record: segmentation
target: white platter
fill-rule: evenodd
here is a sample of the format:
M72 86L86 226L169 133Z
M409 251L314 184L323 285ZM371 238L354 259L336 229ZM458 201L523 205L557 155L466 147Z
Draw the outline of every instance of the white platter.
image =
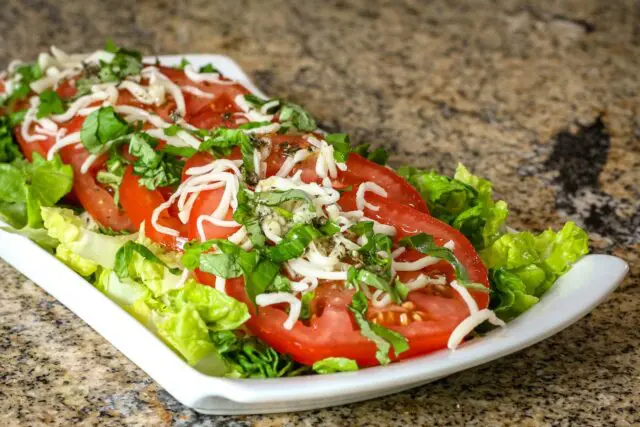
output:
M181 403L202 413L215 414L243 414L299 411L348 403L390 394L430 382L445 376L488 362L532 345L564 329L585 315L608 296L623 279L629 266L621 259L606 255L590 255L583 258L553 286L537 305L502 329L466 343L454 352L443 351L386 366L367 369L356 372L317 376L261 380L243 380L209 377L193 369L142 325L73 271L26 238L0 231L0 256L57 299L87 323L148 374ZM184 57L197 66L210 62L228 77L241 82L256 93L261 94L237 64L228 57L216 55L159 56L162 64L175 65Z

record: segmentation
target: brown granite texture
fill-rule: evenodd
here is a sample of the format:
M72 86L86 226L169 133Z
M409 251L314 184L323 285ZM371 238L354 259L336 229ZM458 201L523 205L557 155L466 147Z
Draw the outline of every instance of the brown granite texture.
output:
M238 61L264 91L305 105L326 129L348 131L356 141L382 145L393 151L392 164L412 163L450 173L458 160L493 180L498 194L510 203L512 227L540 229L574 219L591 231L595 251L617 254L631 263L632 273L616 292L594 312L565 331L525 351L414 390L378 400L310 412L269 416L229 417L201 416L182 406L78 318L13 269L0 261L0 425L74 424L215 426L276 425L640 425L640 315L639 216L640 144L640 3L588 0L547 2L523 1L485 2L397 1L192 1L85 2L42 0L3 0L0 4L0 65L5 66L11 58L32 59L52 43L68 51L88 51L101 46L107 36L148 53L225 53Z

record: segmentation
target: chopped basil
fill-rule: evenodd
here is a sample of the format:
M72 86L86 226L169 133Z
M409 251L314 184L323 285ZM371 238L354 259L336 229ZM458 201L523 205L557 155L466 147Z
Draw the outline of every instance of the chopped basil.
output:
M180 126L175 124L172 124L164 129L163 131L165 135L170 136L176 136L179 131L183 130L184 129Z
M300 318L302 320L307 320L311 317L313 313L312 314L311 304L315 296L315 292L307 292L302 294L301 301L302 305L301 309Z
M189 158L195 155L198 151L191 147L179 147L170 145L166 145L158 151L160 152L179 157Z
M56 92L48 88L39 95L40 102L38 106L38 109L36 117L39 119L46 117L53 114L62 114L65 110L62 99L61 99Z
M277 275L274 280L269 287L269 291L274 292L291 292L292 290L290 281L287 277L282 275Z
M133 172L140 177L139 184L144 186L150 190L153 190L159 187L165 187L177 184L180 180L184 163L166 152L156 151L155 147L159 142L146 133L135 133L132 137L129 143L129 153L138 157L133 166Z
M113 107L109 106L107 107L102 107L88 115L83 124L80 135L81 141L84 146L90 153L95 154L100 152L103 148L105 144L129 133L131 129L127 122L115 111Z
M260 108L261 107L268 102L269 102L269 100L265 100L255 95L251 94L247 94L243 96L247 102L252 105L256 108Z
M271 207L280 205L288 201L297 200L309 202L311 201L308 194L302 190L295 189L291 190L280 191L282 190L255 192L255 203Z
M219 73L219 71L210 63L204 65L199 68L199 73Z
M9 106L8 110L11 111L17 101L24 99L31 93L30 84L35 81L43 77L42 71L37 63L32 64L25 64L17 67L13 74L13 76L19 75L21 77L11 80L16 80L17 82L10 95L0 95L0 106Z
M217 128L215 132L204 140L200 146L199 151L207 151L211 150L213 154L219 157L223 157L229 155L233 147L239 146L242 154L243 166L243 172L245 181L250 184L256 184L258 179L255 173L253 158L253 152L255 144L254 139L250 136L244 133L242 129Z
M409 349L407 338L396 332L384 327L366 320L366 314L368 310L368 304L366 296L361 290L354 294L351 304L347 307L353 314L357 324L360 328L362 335L374 343L377 346L376 359L383 365L390 363L389 352L392 347L396 356Z
M279 118L283 127L288 127L292 126L302 132L310 132L316 130L316 122L303 108L296 104L290 103L286 103L279 109Z
M183 69L188 65L190 65L190 60L189 62L186 58L182 58L177 68L181 70L185 70Z
M257 265L254 270L245 275L245 288L248 298L255 304L257 295L259 295L268 291L270 286L279 274L281 269L280 265L267 259L262 259Z
M389 157L389 153L383 148L379 147L372 151L369 151L370 144L360 144L351 151L373 162L384 166L387 162Z
M448 262L453 266L457 281L460 285L487 292L490 291L483 286L469 281L468 273L466 269L451 250L445 247L437 246L434 241L433 237L424 233L421 233L416 235L404 238L400 240L399 245L414 249L426 255L442 259Z
M298 224L288 231L282 240L274 246L267 249L267 255L272 262L280 263L300 257L304 252L309 244L315 239L322 235L319 231L312 226L307 224Z
M245 188L241 188L238 192L237 196L238 204L233 216L234 220L245 227L250 237L252 243L256 248L264 247L266 242L266 238L262 230L256 210L255 194Z
M332 134L328 134L324 137L326 141L333 146L334 150L334 159L338 162L346 162L351 151L349 139L348 135L344 133L334 133Z
M314 363L312 367L313 371L319 374L327 374L341 372L357 371L359 368L355 360L341 357L330 357L318 361Z

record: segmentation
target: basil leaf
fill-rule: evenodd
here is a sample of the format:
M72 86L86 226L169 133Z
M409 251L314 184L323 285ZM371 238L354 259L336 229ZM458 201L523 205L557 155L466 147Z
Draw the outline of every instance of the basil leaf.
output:
M269 101L252 94L248 94L244 95L244 97L247 102L252 105L256 108L260 108L261 107Z
M423 254L442 259L450 263L453 267L459 282L468 282L468 276L467 271L450 249L436 245L432 236L422 233L416 235L403 238L399 242L400 245L417 250Z
M291 282L287 277L282 275L278 275L271 284L268 289L268 291L273 292L291 292Z
M300 257L304 252L309 244L315 239L323 235L311 225L303 224L298 224L293 227L284 237L279 243L272 247L268 248L267 255L273 262L280 263L284 262L288 260Z
M257 265L254 270L245 275L245 288L247 295L255 306L257 295L264 293L269 289L269 287L280 273L280 266L272 261L264 259L260 261Z
M240 246L226 240L220 239L212 239L201 243L194 241L186 243L183 248L184 253L181 259L182 264L189 270L200 268L204 271L216 274L216 271L220 271L222 277L236 277L240 274L234 276L228 272L232 270L236 271L236 267L222 267L222 265L228 261L221 258L217 261L209 255L227 255L237 266L243 272L247 272L252 271L258 262L257 253L244 251ZM213 254L205 253L215 246L223 253L221 254ZM205 262L206 258L210 258ZM217 263L219 265L212 265Z
M158 151L162 152L160 153L165 153L174 156L189 158L196 154L198 151L191 147L178 147L170 145L166 145Z
M236 210L233 214L233 220L242 225L246 228L254 247L260 248L265 246L266 238L262 230L256 211L255 194L245 188L241 188L238 192L237 196L238 204Z
M374 343L377 346L376 359L383 365L390 363L389 352L392 346L396 356L405 351L409 348L406 338L400 334L366 320L366 315L368 308L368 303L366 297L362 291L359 291L354 294L351 304L347 307L353 314L356 322L360 328L362 335Z
M301 301L302 304L300 318L302 320L307 320L313 315L312 311L311 304L315 296L315 292L307 292L302 294Z
M296 104L290 103L286 103L280 108L279 118L283 126L292 126L302 132L310 132L316 130L316 122L303 108Z
M92 154L96 154L100 152L105 144L129 133L131 129L126 121L115 111L113 107L110 106L106 107L102 107L88 115L83 124L80 135L83 146Z
M281 190L256 192L255 195L255 203L271 207L280 205L288 201L295 200L301 200L309 202L311 201L308 194L302 190L294 189L292 190L279 191ZM315 205L311 205L315 209Z
M253 129L270 125L272 123L270 122L265 121L261 122L251 122L245 123L239 126L238 125L238 129L248 130L249 129Z
M346 162L350 153L351 149L348 135L344 133L334 133L332 134L327 134L325 137L326 142L332 145L334 149L334 154L333 152L334 159L338 162Z
M133 166L133 172L140 177L139 184L144 186L150 190L153 190L159 187L165 187L177 184L180 180L184 163L175 157L164 152L155 151L158 141L146 133L135 133L131 139L129 145L129 153L138 157Z
M114 267L114 272L121 278L129 278L130 276L129 266L132 264L132 259L135 252L148 261L159 264L167 268L173 275L180 274L180 268L171 268L161 260L150 250L144 245L131 241L127 241L116 253Z
M219 71L210 63L204 65L199 68L199 73L219 73Z
M389 153L385 149L381 147L377 148L373 151L369 151L370 144L360 144L351 151L358 154L367 159L373 162L385 166L389 158Z
M26 98L31 92L30 84L35 81L41 78L43 75L42 71L37 63L32 64L25 64L17 67L10 77L15 76L21 76L17 79L17 83L9 96L2 94L0 96L0 106L8 105L9 106L13 106L18 101Z
M253 184L257 183L258 179L255 173L253 158L254 142L253 138L246 134L240 129L217 128L213 135L203 141L198 150L203 151L212 150L214 154L220 157L229 155L233 147L239 146L242 154L244 178L246 182Z
M319 374L327 374L339 372L357 371L359 368L355 360L341 357L329 357L315 362L312 366L313 371Z
M38 106L38 109L36 117L39 119L46 117L53 114L62 114L65 110L62 100L54 90L48 89L39 94L40 102Z
M181 58L181 60L177 68L181 70L185 70L183 69L188 65L190 65L190 61L189 61L185 58Z
M226 279L230 278L234 278L242 275L242 270L237 261L237 257L232 254L227 254L223 253L219 254L209 253L205 253L200 256L200 269L205 272L207 272Z

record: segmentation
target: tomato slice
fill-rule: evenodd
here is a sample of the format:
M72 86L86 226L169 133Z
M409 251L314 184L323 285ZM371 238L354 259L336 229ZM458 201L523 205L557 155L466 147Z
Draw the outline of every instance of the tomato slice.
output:
M347 161L347 170L338 172L337 178L332 182L335 188L357 187L360 183L368 181L375 182L387 191L389 199L399 203L407 205L420 211L428 213L428 209L426 203L416 189L391 169L372 162L355 153L351 153ZM307 148L311 145L301 136L283 135L269 135L272 145L272 149L267 162L267 176L273 176L279 171L287 156L299 149ZM302 171L301 179L306 182L321 182L315 171L316 156L312 155L293 168L292 173L298 170Z
M181 248L186 241L186 226L176 217L171 215L171 211L168 209L163 211L158 218L158 223L163 226L179 231L179 236L174 236L163 233L157 230L152 224L152 215L154 210L167 199L167 193L164 194L160 189L150 190L139 183L139 178L133 172L132 166L128 166L123 177L122 183L120 187L120 202L124 210L131 220L135 227L139 228L142 223L145 222L145 236L158 243L170 248L177 249Z
M225 188L217 188L219 189L206 190L199 193L191 210L190 217L188 223L188 236L190 240L204 240L228 237L239 229L239 227L228 227L214 224L209 221L203 221L199 226L199 216L210 216L218 207L223 197ZM187 172L190 168L201 166L208 164L214 160L213 156L207 153L197 153L186 162L183 172L183 181L188 178ZM228 209L223 218L226 221L232 221L233 213L232 209ZM236 159L240 157L239 149L234 149L229 158Z
M312 305L312 317L307 321L298 321L291 330L286 330L282 325L287 318L286 307L272 306L263 307L257 312L247 297L242 279L227 280L226 290L230 295L248 304L253 317L246 323L251 332L280 352L291 355L294 360L308 365L327 357L346 357L356 360L360 366L372 366L378 364L375 345L363 336L347 308L355 291L346 288L342 282L323 282L317 289ZM457 325L469 315L468 307L460 295L448 286L430 286L410 293L403 305L390 305L382 309L370 307L367 317L407 337L410 348L398 358L405 358L424 354L446 347L450 335ZM487 271L470 242L458 231L423 212L396 203L374 195L368 198L369 202L378 206L378 211L365 210L366 215L382 223L395 226L398 234L396 239L422 232L432 235L439 246L452 240L455 254L467 270L471 280L488 287ZM454 277L452 267L443 261L418 272L400 272L400 279L407 282L421 274L435 276L444 275L449 283ZM355 195L351 193L342 196L340 203L344 210L355 210ZM472 295L481 309L488 306L488 293L473 291ZM398 261L414 260L423 256L413 251L407 251ZM213 283L210 275L198 273L199 279L208 284Z
M72 166L74 174L74 182L71 196L66 199L72 202L78 201L88 212L93 219L99 224L114 231L135 231L135 228L125 213L120 210L114 202L113 195L96 181L96 173L104 162L104 158L98 158L87 172L82 173L81 168L89 154L83 147L69 146L62 148L59 153L63 162ZM31 162L34 151L46 158L48 151L55 142L55 137L49 136L46 140L40 141L28 142L23 139L19 127L14 130L20 149ZM66 128L68 134L79 131L85 117L77 117L60 126Z

